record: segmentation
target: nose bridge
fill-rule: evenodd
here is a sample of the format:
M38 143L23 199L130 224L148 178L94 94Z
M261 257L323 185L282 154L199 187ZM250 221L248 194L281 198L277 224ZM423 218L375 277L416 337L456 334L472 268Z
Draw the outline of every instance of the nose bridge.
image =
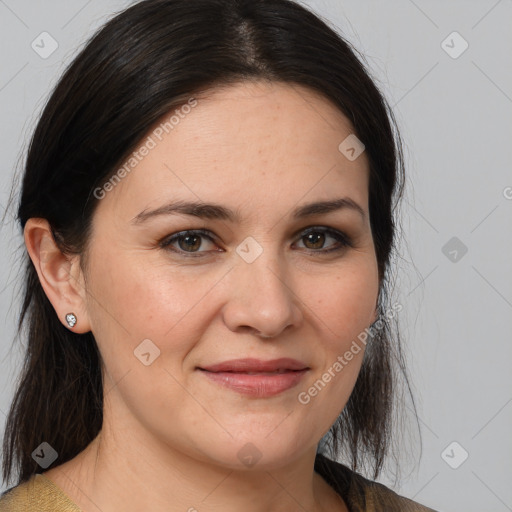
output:
M285 278L286 270L282 260L279 255L279 249L276 244L272 244L271 237L267 237L261 243L252 237L247 237L236 249L239 259L236 265L236 271L246 284L250 284L252 289L259 288L257 289L273 295L278 294L280 300L287 299L290 291L286 284Z
M243 327L250 327L257 330L267 336L275 336L289 325L295 323L299 320L299 311L291 284L287 279L288 274L282 260L279 257L279 249L276 244L271 244L271 237L266 237L264 241L260 243L254 237L248 237L236 248L237 256L234 268L232 272L233 286L227 310L226 320L232 329Z

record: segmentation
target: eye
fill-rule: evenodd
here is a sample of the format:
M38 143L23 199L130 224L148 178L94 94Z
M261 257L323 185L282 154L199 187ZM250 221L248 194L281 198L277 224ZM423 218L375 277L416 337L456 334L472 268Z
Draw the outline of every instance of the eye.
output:
M339 231L328 228L314 227L309 229L301 236L300 240L305 240L305 244L309 244L311 246L306 248L310 251L315 252L319 252L323 254L341 250L347 247L353 247L352 240L345 234ZM333 238L337 243L337 245L328 249L324 249L319 251L316 249L320 249L324 246L326 238Z
M203 251L196 255L199 249L204 245L200 239L205 238L213 243L213 239L206 230L187 230L175 234L163 241L160 245L163 248L167 248L179 253L186 253L187 256L197 257L203 255ZM173 244L178 243L178 248L173 248Z
M298 239L304 243L308 252L323 254L342 250L348 247L353 247L352 240L345 234L337 230L321 227L313 227L301 232L304 234ZM219 250L209 251L199 251L204 245L202 239L207 239L211 244L215 242L214 238L208 230L186 230L172 235L160 242L160 247L188 257L200 257L209 252L220 252ZM335 246L328 249L322 249L328 238L334 239L337 243Z

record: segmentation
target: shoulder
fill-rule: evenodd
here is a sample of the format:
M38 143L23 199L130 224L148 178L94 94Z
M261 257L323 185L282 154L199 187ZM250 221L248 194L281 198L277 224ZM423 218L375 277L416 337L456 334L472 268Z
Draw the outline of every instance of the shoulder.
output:
M389 488L379 483L369 481L365 495L369 510L381 511L388 510L398 510L406 512L436 512L434 510L408 498L399 495Z
M391 489L380 483L369 480L345 466L328 458L321 454L317 454L314 470L321 474L324 478L344 499L351 512L386 512L391 510L398 512L436 512L436 511L405 497L399 495Z
M80 510L51 480L40 474L35 474L28 480L4 492L0 497L0 512L80 512Z

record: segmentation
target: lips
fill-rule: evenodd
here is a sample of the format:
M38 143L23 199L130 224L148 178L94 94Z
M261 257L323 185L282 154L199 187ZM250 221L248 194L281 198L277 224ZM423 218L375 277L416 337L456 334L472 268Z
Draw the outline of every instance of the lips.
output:
M249 373L283 373L287 371L298 371L308 369L307 365L295 359L289 358L283 358L266 361L252 358L239 359L226 361L217 364L201 367L199 369L215 373L224 372Z
M277 395L296 386L309 369L304 363L291 358L282 358L266 361L255 359L242 359L232 360L204 367L196 367L211 381L238 393L255 398L264 398Z

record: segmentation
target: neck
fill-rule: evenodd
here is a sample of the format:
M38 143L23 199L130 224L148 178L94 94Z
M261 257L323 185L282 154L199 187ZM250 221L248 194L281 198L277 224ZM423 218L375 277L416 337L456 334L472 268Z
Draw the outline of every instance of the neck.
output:
M105 427L92 443L74 459L49 471L44 474L64 490L83 511L108 512L120 510L131 512L147 509L150 503L152 512L199 512L203 510L230 512L243 510L249 512L306 511L310 512L341 511L348 510L340 497L334 491L313 469L316 452L313 448L282 467L262 470L249 469L241 471L218 466L212 461L200 460L162 445L147 437L126 433L122 438L114 436Z

